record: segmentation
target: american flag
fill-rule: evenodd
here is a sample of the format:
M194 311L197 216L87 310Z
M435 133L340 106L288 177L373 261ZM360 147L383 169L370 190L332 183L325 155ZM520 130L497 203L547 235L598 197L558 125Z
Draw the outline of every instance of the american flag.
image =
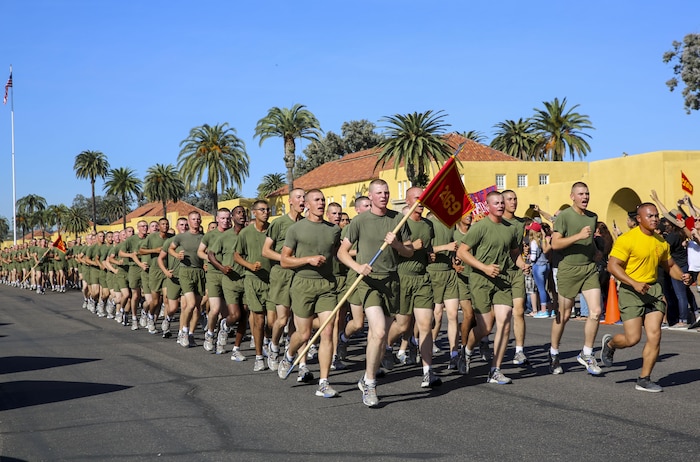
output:
M6 104L8 99L8 95L9 87L10 89L13 85L12 80L12 74L11 72L7 82L5 86L5 92L3 102L3 104Z

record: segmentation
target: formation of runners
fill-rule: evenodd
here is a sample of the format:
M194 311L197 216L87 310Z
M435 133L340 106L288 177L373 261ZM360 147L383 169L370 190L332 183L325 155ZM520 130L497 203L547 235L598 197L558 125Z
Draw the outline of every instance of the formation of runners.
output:
M176 221L174 231L166 218L113 232L99 232L69 243L65 254L43 240L2 250L0 274L4 283L33 290L64 292L67 286L83 290L83 307L98 316L169 338L174 335L180 348L197 347L194 332L200 327L204 332L203 350L218 354L231 353L230 359L239 363L252 359L254 372L273 370L284 380L297 365L297 382L315 381L306 362L317 357L319 377L315 395L327 398L338 396L329 380L332 371L344 369L350 340L367 326L365 371L358 383L364 405L378 406L377 379L400 363L421 365L420 386L429 389L443 383L433 370L433 356L440 351L434 342L447 315L448 371L467 375L476 353L491 364L487 382L504 385L512 382L501 370L512 328L515 342L512 364L525 367L530 363L525 353L525 279L532 269L528 258L523 258L523 240L529 222L515 215L518 197L514 191L492 192L486 197L487 216L473 224L468 214L452 229L429 216L418 201L423 190L414 186L405 193L409 216L401 226L402 214L389 209L389 187L383 180L371 181L367 195L355 199L356 216L351 220L338 203L327 204L320 189L290 191L288 213L270 222L270 205L263 199L251 205L252 220L243 207L221 208L205 234L198 211ZM662 391L649 377L659 352L660 330L665 306L655 275L659 264L675 279L690 281L671 260L667 244L654 233L659 219L655 205L647 203L638 206L638 226L617 241L611 253L610 272L621 282L620 305L625 334L604 337L600 357L605 366L612 365L615 350L635 345L641 339L642 325L648 334L637 390ZM589 316L584 326L585 339L577 359L592 376L602 373L593 351L601 313L600 291L595 262L598 255L591 235L598 217L587 209L590 194L585 183L575 183L571 190L572 206L561 212L555 222L550 246L561 255L557 273L559 308L552 325L549 359L551 374L562 374L558 348L578 293L588 302ZM254 357L248 358L240 348L249 328ZM307 345L315 330L326 324L316 344ZM487 341L495 326L492 351Z

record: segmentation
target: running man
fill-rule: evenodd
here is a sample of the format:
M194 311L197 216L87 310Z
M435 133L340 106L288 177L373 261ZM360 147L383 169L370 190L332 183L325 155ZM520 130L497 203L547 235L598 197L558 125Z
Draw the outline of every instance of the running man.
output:
M690 273L684 273L671 257L669 244L655 231L659 223L659 215L656 206L650 203L643 203L638 207L636 218L639 224L617 239L609 256L607 270L621 283L619 291L619 303L624 333L613 336L609 334L604 335L602 340L601 361L607 367L612 367L614 354L617 349L629 348L639 343L644 329L647 339L642 352L642 369L635 386L636 390L651 392L663 392L662 387L651 380L650 376L660 351L661 325L665 314L666 306L661 285L657 280L657 269L659 265L672 277L688 285L691 281Z

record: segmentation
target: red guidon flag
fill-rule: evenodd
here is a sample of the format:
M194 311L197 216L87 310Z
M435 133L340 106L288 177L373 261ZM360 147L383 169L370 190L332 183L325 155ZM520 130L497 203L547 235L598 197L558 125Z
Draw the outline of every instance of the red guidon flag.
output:
M471 212L474 206L466 192L457 169L454 156L453 155L444 165L426 188L418 199L425 207L429 208L442 223L449 227L454 226L466 214Z
M66 253L67 248L65 243L60 234L59 234L58 238L53 242L52 246L64 253Z
M692 184L684 173L681 170L682 189L689 194L693 195L693 189L694 189Z

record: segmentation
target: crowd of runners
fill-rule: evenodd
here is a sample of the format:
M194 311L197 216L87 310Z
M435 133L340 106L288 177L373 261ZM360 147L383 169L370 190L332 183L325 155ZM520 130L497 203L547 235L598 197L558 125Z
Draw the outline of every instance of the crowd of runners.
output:
M427 389L441 385L441 378L433 372L433 357L440 352L434 341L440 333L443 315L447 317L448 371L468 375L474 356L490 362L487 383L504 385L512 382L501 370L511 332L516 340L511 363L525 368L529 363L525 350L526 281L531 276L541 254L529 252L532 235L541 231L540 223L516 216L518 200L515 191L492 192L486 197L487 216L473 224L469 213L452 229L427 214L418 200L423 190L414 186L406 192L406 222L402 213L388 209L389 189L384 180L373 180L366 195L355 199L356 216L351 220L338 203L327 204L320 189L290 191L288 213L270 222L270 205L264 200L255 201L249 212L242 207L218 209L214 222L204 231L198 211L171 223L165 218L115 232L100 232L69 242L65 253L43 239L5 249L0 254L0 275L5 284L37 291L65 292L67 287L83 291L83 308L96 315L167 338L174 337L181 348L197 347L195 329L204 330L203 350L217 354L230 353L231 361L251 361L255 372L272 370L285 380L296 367L298 382L311 382L315 379L306 362L317 358L319 374L316 396L330 398L338 395L329 382L331 371L344 369L350 340L366 328L366 369L358 384L365 406L378 405L377 379L398 364L420 365L420 386ZM644 326L647 337L637 390L662 391L649 377L658 354L665 303L656 276L659 265L687 285L691 279L672 262L666 242L655 234L659 219L655 204L645 203L637 207L638 226L615 241L607 268L621 284L619 301L625 333L603 337L599 357L605 366L612 365L615 350L638 344ZM551 374L562 374L558 348L579 293L589 306L581 352L576 359L593 376L603 372L593 352L602 309L596 262L600 257L592 239L598 217L587 209L590 194L585 183L575 183L571 190L572 205L558 214L545 250L559 253L557 278L558 308L553 314L549 363ZM249 334L254 356L246 357L240 346ZM324 326L316 342L308 346L313 333ZM489 336L494 329L493 348L489 348Z

